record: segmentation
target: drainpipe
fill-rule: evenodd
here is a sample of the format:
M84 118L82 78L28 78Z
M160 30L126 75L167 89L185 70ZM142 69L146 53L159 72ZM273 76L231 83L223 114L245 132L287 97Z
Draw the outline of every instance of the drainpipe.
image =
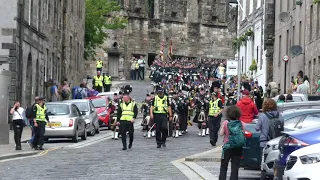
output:
M23 71L23 51L22 47L23 39L23 33L22 22L24 18L23 15L24 0L20 0L19 3L19 10L18 8L19 14L19 20L17 21L19 25L19 55L18 62L15 63L18 65L17 71L18 70L16 75L18 82L18 87L20 87L18 91L17 93L16 91L16 99L18 99L21 103L22 101L22 91L24 90L23 83L23 75L21 74ZM22 75L19 75L20 74Z

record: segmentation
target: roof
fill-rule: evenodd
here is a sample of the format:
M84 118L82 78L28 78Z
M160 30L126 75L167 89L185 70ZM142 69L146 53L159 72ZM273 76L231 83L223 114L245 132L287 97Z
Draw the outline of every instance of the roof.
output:
M72 104L72 102L68 102L65 101L61 102L48 102L44 104L48 105L52 105L59 104L57 105L61 104L59 105L64 104L68 105Z
M105 98L101 96L92 96L94 97L90 97L84 98L88 100L95 99Z
M72 103L77 102L88 102L88 99L74 99L70 100L61 101L64 102Z

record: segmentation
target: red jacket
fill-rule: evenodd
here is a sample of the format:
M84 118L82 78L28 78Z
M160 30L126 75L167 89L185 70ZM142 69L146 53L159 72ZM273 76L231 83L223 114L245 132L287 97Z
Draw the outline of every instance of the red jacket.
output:
M236 106L240 108L242 114L240 118L241 121L245 123L251 123L255 116L256 115L258 115L258 110L252 99L249 97L244 97L238 102L237 102Z
M223 96L222 96L220 92L218 92L218 98L221 99L223 106L225 102L225 100Z

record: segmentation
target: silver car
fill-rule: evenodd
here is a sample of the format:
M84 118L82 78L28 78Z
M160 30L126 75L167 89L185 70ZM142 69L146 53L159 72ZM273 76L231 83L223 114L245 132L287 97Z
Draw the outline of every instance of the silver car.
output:
M51 138L72 138L73 143L74 142L78 142L79 136L80 136L82 140L86 140L87 139L87 135L85 126L86 126L83 116L75 104L64 102L49 102L51 103L46 103L47 111L47 113L49 117L50 123L47 123L44 136L45 140L48 141L50 137Z
M84 114L84 118L86 123L86 127L88 135L93 136L97 133L100 133L100 128L99 123L98 116L93 105L91 101L87 99L75 99L71 100L67 100L62 102L68 102L76 105L79 109L82 114Z

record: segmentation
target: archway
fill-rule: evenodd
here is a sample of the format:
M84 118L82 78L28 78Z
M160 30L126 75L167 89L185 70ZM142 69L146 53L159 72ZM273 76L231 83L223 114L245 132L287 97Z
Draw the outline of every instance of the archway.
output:
M29 53L27 61L26 79L26 93L25 95L26 99L26 103L29 105L31 105L32 101L31 102L32 96L32 77L33 73L32 64L32 57L31 53Z
M148 63L147 63L149 67L152 65L156 57L156 54L152 53L149 53L148 56Z

